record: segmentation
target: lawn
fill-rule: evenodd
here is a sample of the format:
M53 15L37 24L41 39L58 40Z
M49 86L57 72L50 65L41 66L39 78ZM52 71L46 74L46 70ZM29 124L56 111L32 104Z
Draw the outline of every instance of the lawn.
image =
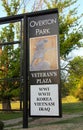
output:
M62 112L65 114L72 114L83 113L83 102L77 102L73 103L63 103L62 108Z
M76 114L83 113L83 102L78 102L76 103L63 103L62 106L62 114ZM22 117L22 112L7 112L9 113L5 112L0 112L0 120L14 119L15 118ZM18 109L19 104L17 102L16 105ZM15 107L15 104L14 105Z
M22 112L0 112L0 120L6 120L15 119L21 117L22 117Z
M62 105L62 109L63 115L62 113L63 117L61 118L53 118L49 119L48 117L48 119L42 118L44 119L39 118L41 119L36 119L36 120L29 124L30 130L83 130L83 102L79 102L75 103L63 103Z
M62 113L63 117L61 118L56 119L58 118L33 118L30 120L29 118L29 126L28 130L30 129L31 130L56 130L54 129L59 130L82 130L83 128L83 102L79 102L75 103L63 103L62 106L62 111L63 115ZM0 120L4 120L15 119L21 117L22 117L22 112L8 112L10 113L4 112L0 112ZM19 126L19 128L18 129L12 128L14 129L9 129L12 130L17 130L20 128L22 128L22 123L21 121L19 125L19 123L17 124L12 124L11 126L11 124L7 126L4 127L8 129L6 130L8 130L9 127ZM64 116L66 117L68 118L64 118Z

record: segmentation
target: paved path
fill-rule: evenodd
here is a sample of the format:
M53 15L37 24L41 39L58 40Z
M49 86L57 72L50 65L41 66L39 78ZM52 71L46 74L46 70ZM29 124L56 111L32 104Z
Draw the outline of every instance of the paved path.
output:
M40 125L45 124L49 123L47 124L51 123L63 120L68 119L75 117L78 117L83 115L81 114L77 114L79 115L73 114L64 114L62 118L32 118L34 119L30 118L29 119L29 126L35 126L35 124L38 125L42 124ZM5 126L9 125L13 125L15 126L12 126L10 127L5 127L5 130L12 130L13 127L13 130L35 130L35 127L34 129L30 128L26 129L21 128L23 127L21 123L19 122L22 122L22 118L16 118L18 119L6 120L8 121L3 121L5 125ZM16 124L16 127L15 125L14 124ZM31 120L32 120L32 121L31 122ZM19 124L21 125L18 125Z

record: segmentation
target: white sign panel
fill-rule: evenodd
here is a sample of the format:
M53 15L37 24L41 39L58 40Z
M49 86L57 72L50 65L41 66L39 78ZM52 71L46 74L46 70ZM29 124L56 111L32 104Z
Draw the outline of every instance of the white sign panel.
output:
M31 105L30 110L30 115L37 116L59 116L59 101L58 88L58 84L52 84L48 85L31 85L30 88L30 104L31 102L30 107Z

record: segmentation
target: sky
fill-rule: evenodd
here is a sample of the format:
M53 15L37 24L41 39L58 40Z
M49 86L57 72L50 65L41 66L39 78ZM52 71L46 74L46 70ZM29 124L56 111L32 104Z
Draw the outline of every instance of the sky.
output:
M78 14L83 13L83 0L77 0L79 1L75 4L78 5L79 5L78 12ZM40 0L25 0L28 1L25 3L29 6L26 8L30 11L28 12L31 12L32 6L34 2L35 1L36 1L36 2ZM5 12L2 6L1 5L2 4L1 0L0 0L0 17L2 17L6 16ZM49 0L47 1L52 1L50 0Z
M72 57L73 58L75 56L83 56L83 48L79 48L81 49L76 49L71 52L68 57ZM77 5L79 5L78 12L78 14L82 14L83 12L83 0L78 0ZM82 17L81 22L83 25L83 19Z
M69 55L69 57L73 56L76 55L74 56L79 56L79 55L83 56L83 48L81 48L79 49L73 50ZM77 1L76 6L79 5L78 10L78 14L79 16L82 12L83 14L83 0L78 0L78 3ZM0 18L3 17L7 16L6 15L2 6L1 5L1 0L0 1ZM28 8L29 12L31 12L32 6L34 2L34 0L27 0ZM82 17L81 22L82 24L83 19ZM38 1L40 0L36 0L36 2ZM29 1L30 1L30 2L29 3Z

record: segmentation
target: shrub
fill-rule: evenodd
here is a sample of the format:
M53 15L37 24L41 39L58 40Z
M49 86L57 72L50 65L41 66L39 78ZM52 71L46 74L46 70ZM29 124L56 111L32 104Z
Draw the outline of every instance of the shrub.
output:
M0 122L0 130L3 130L4 126L4 124L1 120Z
M78 99L71 95L70 95L68 96L67 96L64 98L62 100L63 103L69 103L78 102Z

